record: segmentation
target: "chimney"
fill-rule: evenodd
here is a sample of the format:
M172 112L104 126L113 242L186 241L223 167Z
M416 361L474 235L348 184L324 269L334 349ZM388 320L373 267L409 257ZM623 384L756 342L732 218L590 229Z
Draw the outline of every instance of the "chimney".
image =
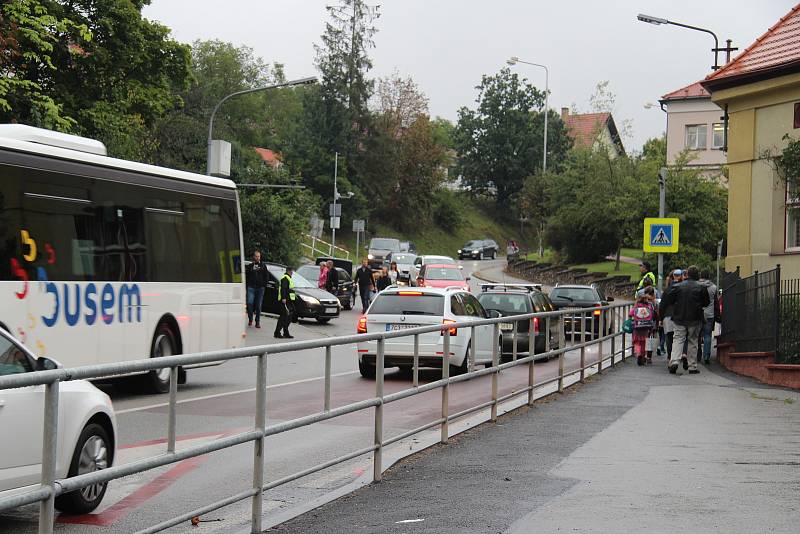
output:
M569 108L567 107L562 107L561 110L561 119L564 120L569 116L570 112Z

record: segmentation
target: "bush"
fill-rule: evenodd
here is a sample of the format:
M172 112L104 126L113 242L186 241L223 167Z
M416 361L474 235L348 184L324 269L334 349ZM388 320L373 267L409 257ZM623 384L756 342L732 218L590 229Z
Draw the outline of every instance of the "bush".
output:
M446 190L440 190L434 194L433 209L433 218L436 225L447 231L455 231L464 221L464 214L461 201L456 193Z
M562 212L553 218L547 230L547 242L554 249L569 263L577 264L601 261L616 248L618 237L617 229L612 220L604 220L603 213L595 215L570 210Z

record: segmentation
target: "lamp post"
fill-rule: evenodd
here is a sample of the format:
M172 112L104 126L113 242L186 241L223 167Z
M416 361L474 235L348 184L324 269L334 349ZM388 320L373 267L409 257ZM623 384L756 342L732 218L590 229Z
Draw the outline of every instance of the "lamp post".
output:
M545 70L546 79L545 92L544 115L543 155L542 170L544 174L547 169L547 151L548 129L548 120L549 76L549 71L548 67L542 64L522 60L518 57L514 56L507 60L508 65L513 66L519 63L527 65L539 67ZM544 229L544 219L540 220L539 241L539 256L543 258L543 245L542 236Z
M670 25L677 26L709 34L713 37L715 44L714 48L712 50L714 53L714 64L711 69L716 70L720 68L718 61L718 53L721 51L727 52L726 61L730 61L730 53L739 49L731 47L731 41L727 40L727 46L723 48L720 48L718 39L715 33L708 29L677 22L662 18L642 14L638 14L636 18L640 21L655 25Z
M272 89L317 83L317 77L307 77L299 79L277 84L267 86L244 90L232 93L221 99L214 107L210 117L209 124L207 142L207 167L206 174L210 176L211 172L210 164L212 155L212 138L214 118L218 110L223 103L232 98L238 96Z
M549 70L547 66L541 64L525 61L515 56L506 61L508 65L513 66L519 63L543 68L545 70L546 78L545 94L544 113L544 131L543 154L543 172L546 172L547 166L547 151L548 129L548 108L549 86Z

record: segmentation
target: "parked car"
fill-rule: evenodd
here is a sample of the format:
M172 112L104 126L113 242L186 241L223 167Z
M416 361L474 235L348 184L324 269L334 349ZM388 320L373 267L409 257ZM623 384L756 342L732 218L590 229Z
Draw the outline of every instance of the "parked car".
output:
M336 296L324 290L318 288L316 281L312 283L297 272L293 272L292 278L296 295L295 306L295 312L298 318L312 318L324 324L340 315L340 303ZM284 275L286 269L284 265L273 263L267 263L268 277L262 307L262 311L273 314L279 314L278 302L277 298L280 278Z
M411 278L410 277L414 262L417 256L411 253L403 252L398 253L391 253L387 259L387 263L395 262L397 263L398 273L398 283L403 284L410 285Z
M537 284L481 284L481 293L477 295L478 300L487 311L495 310L503 316L523 315L521 314L551 312L557 310L546 294L541 291L541 286ZM545 352L547 346L546 341L549 334L550 349L555 350L559 348L559 319L555 317L550 318L549 333L546 329L546 319L535 317L531 319L517 322L517 357L524 357L530 355L529 348L529 334L531 325L534 331L534 354L540 354ZM512 321L499 324L503 336L502 347L502 356L506 359L513 357L514 325Z
M357 287L352 278L352 263L348 261L351 266L350 269L334 265L338 275L338 289L335 296L337 297L342 308L346 310L351 310L356 300ZM307 264L302 266L297 269L297 273L307 280L312 283L319 280L320 268L320 264L327 259L319 258L316 265Z
M496 242L490 239L486 239L482 240L473 240L466 243L462 248L458 250L458 259L477 259L482 260L488 257L488 258L495 259L497 255L499 248Z
M559 284L550 291L550 299L557 309L578 310L584 310L608 305L614 297L606 297L597 285L578 285L574 284L564 285ZM605 327L603 335L607 335L611 330L611 314L607 310L604 315L600 310L595 310L590 314L584 313L563 316L565 332L571 333L574 331L576 335L583 333L588 333L590 337L599 333L601 315L605 320Z
M429 263L448 264L456 264L456 261L452 257L436 255L423 255L415 257L413 265L409 272L411 284L416 286L416 281L419 275L420 270L422 266Z
M462 271L456 264L447 264L429 263L422 266L416 280L416 286L421 287L437 287L441 288L452 287L457 287L465 291L469 291L469 282L470 278L464 276Z
M400 252L400 242L398 239L390 238L372 238L368 246L367 247L368 253L367 257L369 265L372 269L381 269L385 263L387 256L392 253Z
M400 252L405 252L410 254L415 255L417 251L417 249L414 243L409 241L400 241Z
M86 380L63 381L59 387L59 418L55 478L71 477L110 467L113 463L117 437L115 417L111 401L106 394ZM45 385L0 390L0 427L5 435L0 441L0 497L6 497L36 489L41 480ZM37 358L6 331L0 328L0 376L60 368L56 361L42 357ZM86 514L97 508L105 495L107 483L93 485L55 497L55 507L65 513Z
M458 289L424 288L415 289L397 288L388 288L377 295L365 314L358 320L357 333L398 331L421 326L438 325L497 317L497 312L487 312L472 294ZM471 344L475 343L476 363L490 365L493 347L499 347L500 338L493 339L493 325L475 326L475 339L472 339L471 328L450 329L450 353L447 359L452 375L468 372L468 354ZM386 339L384 346L384 367L397 367L410 370L413 366L414 336ZM419 335L419 367L440 368L443 364L443 336L440 331ZM362 341L357 344L359 370L362 376L374 379L376 370L377 341Z

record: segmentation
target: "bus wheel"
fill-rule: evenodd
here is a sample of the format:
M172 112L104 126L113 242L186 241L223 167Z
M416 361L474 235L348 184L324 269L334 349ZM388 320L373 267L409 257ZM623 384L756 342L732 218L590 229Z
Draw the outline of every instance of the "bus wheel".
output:
M151 358L157 358L176 354L176 350L177 344L171 328L167 324L161 323L156 330L151 349ZM171 370L168 368L161 368L163 369L153 370L144 375L144 387L148 392L157 393L165 393L169 391L169 386Z

